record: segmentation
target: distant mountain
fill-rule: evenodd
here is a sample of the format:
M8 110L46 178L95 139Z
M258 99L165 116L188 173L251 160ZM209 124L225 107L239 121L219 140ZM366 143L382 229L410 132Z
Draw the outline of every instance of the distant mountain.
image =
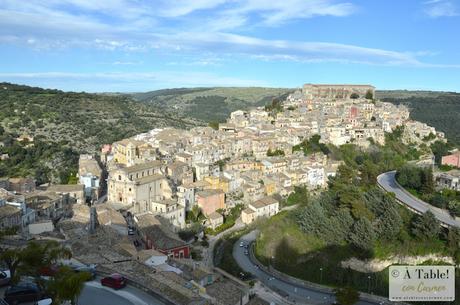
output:
M437 130L445 132L447 139L457 145L460 145L460 93L450 92L422 91L416 91L397 90L393 91L376 91L376 97L388 102L396 104L405 104L411 109L410 117L415 120L423 122L435 127Z
M131 95L137 100L145 102L161 109L172 111L194 118L205 121L217 121L221 122L226 120L231 112L240 109L246 109L257 106L263 106L270 103L275 98L284 99L295 89L279 88L244 87L216 87L214 88L184 88L160 90L143 93L136 93Z
M107 94L93 94L58 91L0 82L0 154L9 154L11 159L0 161L0 176L23 175L29 175L39 176L42 183L48 180L65 182L66 172L75 170L78 153L87 152L92 153L99 149L101 144L113 142L155 128L169 126L181 128L188 128L205 123L192 118L187 118L163 109L159 110L153 105L136 101L130 96ZM26 135L34 138L34 145L20 144L15 139L22 135Z

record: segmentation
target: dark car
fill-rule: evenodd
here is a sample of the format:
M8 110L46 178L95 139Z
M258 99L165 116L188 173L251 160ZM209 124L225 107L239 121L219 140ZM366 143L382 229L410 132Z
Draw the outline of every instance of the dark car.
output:
M0 286L8 285L11 279L11 274L9 270L3 270L5 271L0 271Z
M116 289L120 289L126 286L126 279L121 275L117 273L116 273L101 279L101 285L109 287Z
M11 286L5 291L4 298L7 303L11 305L17 304L25 302L34 302L40 300L45 296L43 291L34 283L30 282L22 282L24 283L19 283L15 285Z

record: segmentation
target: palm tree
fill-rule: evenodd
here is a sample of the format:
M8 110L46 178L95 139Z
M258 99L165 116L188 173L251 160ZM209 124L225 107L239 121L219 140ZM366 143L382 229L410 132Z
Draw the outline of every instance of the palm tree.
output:
M57 264L58 260L71 258L71 253L69 249L54 241L48 241L44 243L30 242L27 246L20 251L20 262L17 269L19 275L25 275L34 277L38 285L44 288L44 282L41 276L43 270Z
M63 266L59 271L52 279L47 285L47 291L53 298L53 304L61 304L66 301L70 301L72 305L76 305L79 296L84 288L84 283L92 277L88 272L75 272L69 268Z
M5 249L7 250L2 250L0 254L0 261L4 263L8 268L10 271L10 276L12 280L12 282L16 282L18 278L17 277L16 271L21 261L21 256L19 251L15 249Z

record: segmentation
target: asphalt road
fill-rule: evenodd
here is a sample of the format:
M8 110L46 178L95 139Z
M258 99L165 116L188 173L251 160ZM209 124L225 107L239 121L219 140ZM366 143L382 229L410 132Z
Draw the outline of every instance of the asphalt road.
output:
M119 290L115 290L101 285L99 281L93 281L87 283L78 301L78 305L164 305L164 304L148 294L138 289L131 286L127 286Z
M378 176L377 179L378 184L388 192L394 193L399 201L416 211L420 213L424 213L429 210L430 210L441 223L445 225L450 226L460 227L460 220L451 216L447 211L440 209L429 204L415 197L409 193L396 183L396 171L392 171L390 172L384 173Z
M129 286L119 290L115 290L101 285L99 279L93 281L87 282L78 300L78 305L165 305L148 294L136 288ZM2 287L1 292L2 297L7 287ZM26 305L30 303L21 303Z
M249 272L259 279L262 283L278 293L279 294L287 298L290 302L286 302L286 304L331 304L336 300L332 293L327 293L310 288L306 288L302 286L295 285L280 279L276 278L257 267L251 261L248 255L244 255L245 248L239 246L241 241L245 244L251 244L256 238L257 232L253 231L243 236L242 236L234 246L233 251L233 255L238 264L244 271ZM369 305L382 304L377 302L373 303L364 301L360 301L356 304L363 305ZM389 301L385 304L391 304Z

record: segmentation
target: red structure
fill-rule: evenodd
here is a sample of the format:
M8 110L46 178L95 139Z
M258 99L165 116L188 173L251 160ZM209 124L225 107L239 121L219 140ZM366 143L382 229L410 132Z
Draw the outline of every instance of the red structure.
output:
M458 151L450 155L444 156L442 158L441 164L460 168L460 151Z
M350 109L350 118L352 118L352 119L357 117L359 112L359 109L356 107L352 106Z

